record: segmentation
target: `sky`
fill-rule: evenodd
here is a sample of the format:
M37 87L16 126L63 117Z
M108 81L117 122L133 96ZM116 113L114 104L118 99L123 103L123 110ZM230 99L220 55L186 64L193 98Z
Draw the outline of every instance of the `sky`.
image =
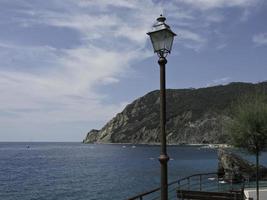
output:
M109 120L135 99L159 88L159 68L157 62L157 57L153 52L149 38L146 34L151 28L157 17L162 14L167 18L166 22L177 35L174 41L172 52L168 56L167 73L167 88L197 88L223 84L231 82L256 82L266 81L267 67L267 4L266 0L112 0L9 0L0 0L0 141L82 141L89 129L99 129Z

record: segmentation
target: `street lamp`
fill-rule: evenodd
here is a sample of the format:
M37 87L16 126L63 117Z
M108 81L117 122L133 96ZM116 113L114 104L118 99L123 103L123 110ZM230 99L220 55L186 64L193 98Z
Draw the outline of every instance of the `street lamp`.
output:
M168 170L167 165L169 158L167 154L166 143L166 134L165 130L166 122L166 94L165 89L166 91L165 70L165 66L167 62L166 57L171 51L173 40L176 35L165 22L166 18L161 15L153 26L153 30L151 32L147 33L150 37L154 50L154 51L159 57L158 63L160 67L160 117L161 139L161 153L159 159L161 166L161 200L168 200Z

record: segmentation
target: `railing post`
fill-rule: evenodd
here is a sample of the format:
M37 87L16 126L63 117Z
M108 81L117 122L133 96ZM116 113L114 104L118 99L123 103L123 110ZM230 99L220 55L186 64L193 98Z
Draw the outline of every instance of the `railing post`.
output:
M219 193L220 189L220 182L218 174L217 177L217 185L218 189L217 187Z
M190 190L190 177L186 178L188 179L188 190Z
M199 186L201 192L202 190L202 175L200 175L199 179L200 185L199 184L200 188Z

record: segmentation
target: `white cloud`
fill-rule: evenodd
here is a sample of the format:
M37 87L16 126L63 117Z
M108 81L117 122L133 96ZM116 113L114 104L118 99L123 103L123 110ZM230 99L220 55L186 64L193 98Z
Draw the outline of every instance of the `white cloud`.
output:
M88 7L92 6L100 8L107 8L108 6L112 6L126 8L132 8L130 9L137 8L138 6L139 1L122 0L100 0L96 1L86 0L82 0L78 1L72 0L73 2L77 2L79 6L84 7Z
M206 84L206 88L207 87L218 85L223 85L229 83L229 81L232 79L229 77L225 77L221 78L213 80Z
M11 9L10 19L13 27L17 26L28 31L32 30L36 31L41 27L48 31L48 37L58 37L48 30L59 29L70 30L76 33L80 43L76 43L68 47L59 47L49 44L39 45L26 44L20 41L10 41L0 42L0 124L13 126L16 122L22 124L28 124L40 122L53 123L62 121L69 122L83 120L104 122L120 111L125 104L124 102L104 103L109 97L97 90L101 86L106 86L120 82L121 76L131 76L131 65L152 55L152 51L145 48L148 37L146 33L150 28L156 18L165 10L167 15L167 22L178 35L175 41L187 48L199 51L208 44L209 38L214 31L209 29L210 24L218 24L227 18L217 11L206 13L202 10L236 6L241 7L248 7L259 0L177 0L173 2L157 3L151 0L99 0L95 1L85 0L48 1L45 6L40 6L35 2L26 3L15 9ZM10 22L0 20L0 27ZM213 83L228 81L224 78L219 81L214 80ZM33 39L38 39L36 33ZM196 12L195 8L202 8ZM40 34L40 38L46 36Z
M49 71L44 74L35 74L27 72L20 72L11 70L0 70L0 90L1 94L0 103L0 110L14 111L23 109L37 111L30 114L26 112L24 113L19 112L20 116L25 119L30 119L30 115L39 115L38 120L42 117L52 121L56 119L60 119L64 121L81 120L86 118L89 120L100 120L107 119L113 115L121 109L121 103L118 105L105 105L101 103L105 97L94 90L95 86L110 84L118 82L118 76L124 72L132 61L136 59L136 57L141 58L141 55L135 52L126 52L122 58L120 52L113 52L107 51L93 47L81 47L76 49L64 50L64 56L61 55L57 57L57 68ZM45 117L47 113L53 113L52 117ZM48 108L52 105L56 105L52 111ZM93 118L90 118L89 113L94 113ZM101 112L97 110L101 108ZM28 51L33 50L28 48ZM72 98L74 97L81 97L79 98Z
M180 30L177 30L178 35L179 39L183 44L186 47L193 50L198 51L205 45L207 41L204 36L202 36L198 34L188 30L178 29Z
M182 2L189 5L193 6L195 8L203 10L210 9L220 8L231 7L239 7L243 8L252 6L257 4L260 0L177 0L178 2Z
M258 34L257 34L252 37L252 41L258 46L267 45L267 33L260 33Z
M196 42L203 43L207 40L205 39L198 34L190 31L188 30L178 30L179 34L182 39L195 41Z
M214 12L212 13L210 13L206 15L206 20L213 23L218 23L222 22L225 18L222 14Z
M244 22L248 20L252 13L253 12L248 9L245 9L242 14L240 18L241 21Z
M78 32L81 36L83 43L68 49L45 46L35 46L4 42L0 43L0 87L1 96L0 101L0 124L11 127L15 124L27 124L30 126L40 123L40 126L64 122L72 123L76 121L101 122L105 122L121 110L125 106L125 102L108 103L104 103L108 97L96 90L102 85L107 86L119 82L120 76L127 76L132 63L143 59L153 54L148 52L143 48L147 39L146 32L150 25L151 19L154 15L153 11L149 9L133 11L126 17L110 12L96 15L88 12L86 3L93 3L90 1L74 1L84 8L69 12L65 10L59 12L48 9L23 10L28 18L21 18L17 19L18 25L27 24L27 28L33 28L36 26L45 26L69 28ZM130 1L128 5L121 3L120 6L126 6L132 9ZM100 1L96 1L95 5L100 5ZM150 18L145 20L139 19L146 17ZM123 37L126 41L120 42ZM132 20L134 23L127 23Z
M216 47L217 50L219 50L223 49L227 47L227 44L225 43L221 43L223 44L220 44L217 46Z

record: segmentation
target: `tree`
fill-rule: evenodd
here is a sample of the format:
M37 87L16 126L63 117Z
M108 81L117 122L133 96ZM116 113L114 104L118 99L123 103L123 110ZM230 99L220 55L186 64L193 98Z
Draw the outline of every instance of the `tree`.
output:
M256 157L256 180L257 200L259 200L259 154L266 148L267 144L267 106L266 95L258 94L248 96L244 97L233 107L232 119L227 125L232 144L233 146L237 147L242 148L255 155Z

